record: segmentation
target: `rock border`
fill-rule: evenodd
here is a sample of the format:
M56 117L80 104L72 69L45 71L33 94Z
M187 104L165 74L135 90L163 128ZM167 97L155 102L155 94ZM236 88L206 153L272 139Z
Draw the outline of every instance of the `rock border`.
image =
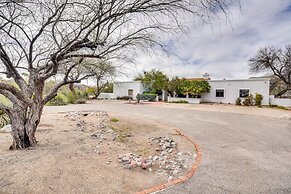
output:
M197 155L196 159L191 168L185 175L178 178L170 181L166 183L161 184L145 190L135 193L136 194L146 194L155 193L169 188L181 183L183 183L185 182L192 177L199 166L201 162L202 158L202 153L198 144L190 137L184 134L184 133L177 129L174 130L181 136L192 143L194 145L195 151Z

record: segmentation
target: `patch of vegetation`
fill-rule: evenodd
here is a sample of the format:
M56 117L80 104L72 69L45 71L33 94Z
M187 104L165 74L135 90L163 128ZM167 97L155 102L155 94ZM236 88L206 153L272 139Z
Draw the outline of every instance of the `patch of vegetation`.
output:
M184 100L180 100L178 101L173 101L168 103L187 103L189 102Z
M285 110L289 110L283 106L277 106L277 109Z
M252 94L251 94L245 98L243 102L243 105L247 106L251 106L254 105L254 98Z
M132 98L128 96L120 96L116 98L118 99L116 100L128 100Z
M241 104L241 99L238 97L236 100L235 104L238 106L242 105Z
M9 116L6 114L5 113L3 110L0 110L0 128L1 128L9 124L10 122Z
M256 106L260 106L263 99L263 95L262 95L258 93L256 93L255 96L254 101L255 99L255 104Z
M63 106L68 104L65 98L65 96L60 94L61 95L58 95L48 102L46 105L51 106Z
M86 104L86 99L77 99L75 102L75 104Z
M131 133L131 129L127 127L117 127L119 128L112 126L111 125L111 129L115 132L116 132L117 141L124 143L128 142L128 138L132 136Z
M113 122L117 122L120 121L116 118L111 118L110 121Z
M142 154L144 156L146 156L150 154L150 148L145 147L143 148L138 150L138 152Z
M142 94L137 94L136 99L137 97L138 103L140 100L144 100L152 102L156 101L156 97L157 95L156 94L148 93L144 93Z

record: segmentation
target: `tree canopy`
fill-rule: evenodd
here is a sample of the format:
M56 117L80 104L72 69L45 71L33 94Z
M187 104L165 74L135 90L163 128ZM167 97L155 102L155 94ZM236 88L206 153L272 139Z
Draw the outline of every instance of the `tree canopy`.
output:
M162 90L166 90L167 88L169 79L166 74L165 75L162 71L155 69L153 69L147 72L144 72L144 75L140 74L134 79L137 81L141 81L146 88L152 93L161 94L162 92Z
M262 48L258 51L256 55L249 60L250 72L253 73L271 73L275 76L279 78L285 85L285 88L280 91L275 95L277 96L281 96L291 88L291 45L287 45L285 49L277 48L273 47L275 46L270 46Z

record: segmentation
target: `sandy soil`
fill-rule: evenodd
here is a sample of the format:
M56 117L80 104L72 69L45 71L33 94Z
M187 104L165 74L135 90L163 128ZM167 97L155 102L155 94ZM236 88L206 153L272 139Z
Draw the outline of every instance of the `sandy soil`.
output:
M117 160L118 155L132 152L141 154L145 157L155 154L156 145L150 144L148 138L158 136L164 136L173 138L178 144L178 149L184 152L194 152L192 145L181 137L174 133L174 130L160 124L147 122L133 118L119 117L115 117L120 121L116 122L108 121L107 124L115 129L132 134L131 137L122 138L114 141L110 140L106 140L100 141L91 137L95 130L93 126L97 125L99 121L93 117L87 117L86 120L92 128L81 131L76 128L77 121L71 120L63 115L66 113L59 113L57 114L44 114L40 125L37 132L38 145L32 148L24 150L9 151L8 149L11 143L11 135L6 133L0 133L0 193L133 193L167 181L166 177L158 174L154 168L152 172L138 168L134 169L124 169L122 165ZM109 115L113 117L116 115Z

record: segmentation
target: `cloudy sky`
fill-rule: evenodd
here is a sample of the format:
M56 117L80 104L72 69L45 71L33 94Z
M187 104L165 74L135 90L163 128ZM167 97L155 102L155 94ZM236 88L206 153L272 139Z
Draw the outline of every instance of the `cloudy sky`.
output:
M257 50L263 46L270 45L281 47L291 42L291 0L241 0L241 9L238 6L230 7L230 14L227 19L221 12L220 17L211 21L211 25L203 24L197 24L195 17L190 27L190 32L187 36L181 33L174 38L167 40L172 55L168 56L162 53L150 56L145 54L141 54L137 56L135 65L129 67L127 76L121 79L130 80L139 73L155 68L163 71L170 77L176 76L183 77L200 77L206 72L210 74L212 79L234 79L247 78L254 75L249 75L248 59L256 54Z

